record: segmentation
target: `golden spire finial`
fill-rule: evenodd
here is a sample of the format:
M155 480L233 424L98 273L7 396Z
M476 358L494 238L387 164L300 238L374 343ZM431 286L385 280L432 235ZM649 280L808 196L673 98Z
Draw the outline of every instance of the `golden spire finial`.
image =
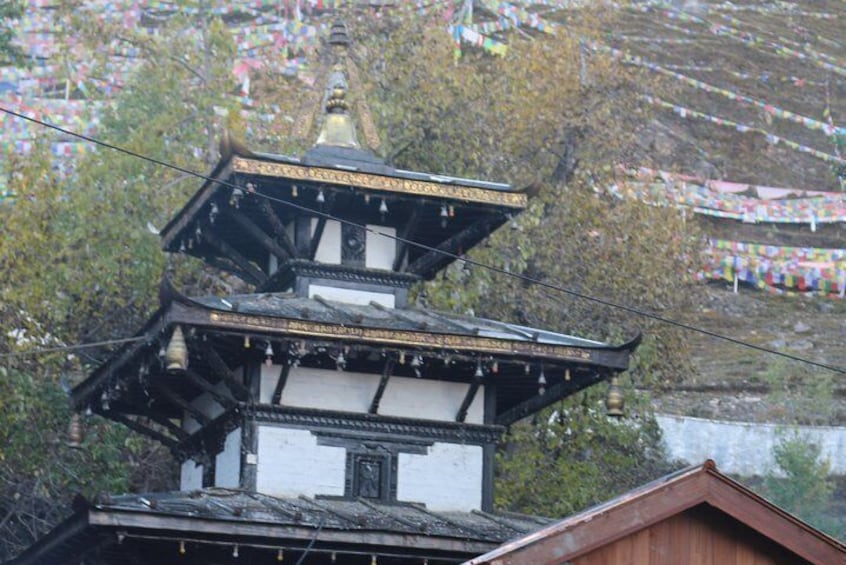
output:
M362 89L354 64L348 61L347 52L351 42L345 23L339 19L331 25L328 43L332 49L331 65L327 66L328 74L328 83L323 95L325 112L315 146L331 146L362 149L358 139L355 121L350 113L353 109L361 125L363 134L369 148L374 149L379 148L380 142L377 131L368 107L361 93ZM349 98L350 88L359 95Z
M346 91L341 85L336 85L332 90L332 91L326 105L326 109L327 113L340 113L348 111L348 105L346 99Z
M335 63L329 81L325 106L326 112L316 145L327 145L360 149L360 145L357 139L355 125L349 113L349 106L346 98L347 88L346 79L344 75L346 50L350 43L345 24L337 19L333 24L330 33L329 44L338 50Z

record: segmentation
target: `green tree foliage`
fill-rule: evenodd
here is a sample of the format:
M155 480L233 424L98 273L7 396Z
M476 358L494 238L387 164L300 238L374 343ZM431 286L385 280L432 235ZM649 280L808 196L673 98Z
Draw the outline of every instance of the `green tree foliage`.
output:
M48 147L53 132L45 131L31 156L5 155L10 190L19 196L11 206L1 206L0 271L4 273L0 289L0 354L131 336L158 305L156 288L166 264L159 239L149 226L161 227L198 186L198 179L106 148L93 148L68 176L59 175L52 165ZM0 453L0 556L15 553L70 512L69 502L77 491L89 497L98 492L170 488L173 484L173 465L164 449L129 433L125 428L86 417L89 438L83 451L67 450L63 444L69 413L61 383L69 386L105 359L107 350L83 350L74 355L0 357L4 405L0 413L0 429L6 430ZM156 36L131 37L119 30L86 28L87 22L77 22L73 32L87 37L93 49L118 40L141 46L151 55L102 114L98 138L137 153L203 172L215 157L210 143L235 106L228 96L233 44L219 21L201 16L199 20L173 16ZM189 284L211 284L196 266L188 264L177 270Z
M385 153L398 167L508 181L538 193L525 214L473 253L475 259L520 274L653 311L672 313L685 300L687 270L694 260L695 238L680 218L660 210L606 199L599 189L614 178L614 166L631 159L638 124L648 117L635 96L640 76L580 47L596 35L598 17L587 13L572 18L559 36L511 35L508 55L496 59L469 49L457 64L442 19L382 19L356 25L355 63L360 67L368 98L382 136ZM161 227L198 186L195 178L101 148L81 162L72 178L60 179L51 167L46 149L27 160L14 159L9 188L22 197L0 213L11 237L0 239L0 271L8 274L0 288L3 326L25 331L29 346L87 342L132 334L157 305L154 291L165 264L155 235L146 226ZM69 32L82 34L95 52L99 46L129 44L148 56L113 105L104 111L98 137L136 152L197 170L214 160L213 140L225 122L238 133L246 131L229 97L232 46L219 21L201 16L197 19L173 17L154 35L133 35L126 30L94 27L69 15ZM656 430L645 416L643 426L608 423L596 408L601 389L588 391L533 427L516 426L502 458L501 505L522 510L558 514L606 496L610 487L590 474L600 471L625 486L660 471ZM668 382L683 374L683 350L676 335L607 309L486 272L455 265L420 297L434 307L475 313L615 341L632 335L638 325L652 335L642 348L632 382ZM323 83L308 89L294 79L268 75L256 77L252 92L279 108L274 124L253 131L256 140L274 145L256 148L279 152L298 146L288 135L305 112L316 111ZM15 364L10 369L47 388L57 388L59 372L82 374L106 353L87 357ZM547 493L564 476L587 482L547 509L534 497L518 493L523 487ZM105 447L112 446L137 469L124 431L103 432ZM548 472L526 481L510 463L533 459ZM187 282L204 287L212 283L190 264L180 271ZM87 471L92 491L122 486ZM23 430L37 427L34 412L21 410ZM567 468L567 449L583 467ZM30 475L26 467L10 466L10 474ZM60 422L66 415L61 406L48 421ZM10 335L2 350L18 347ZM61 507L60 492L48 495Z
M498 452L495 493L495 503L499 508L554 517L563 517L641 485L678 467L668 462L660 442L660 431L653 417L614 419L606 417L601 388L595 387L567 399L553 408L545 410L531 421L524 421L512 427L507 437L507 444ZM629 393L629 403L635 398ZM638 401L641 405L644 400L641 396Z
M638 125L649 116L634 94L644 88L642 78L582 49L583 41L595 37L595 29L614 25L587 11L571 19L557 37L509 36L509 51L502 59L469 50L456 64L451 57L453 45L432 23L419 20L368 32L362 61L368 62L373 83L369 98L381 125L386 154L404 168L507 181L536 193L526 213L492 236L486 244L468 254L474 260L584 294L670 317L692 297L689 277L697 262L700 235L678 215L636 203L616 201L603 196L601 186L614 182L615 166L633 157ZM648 333L626 381L633 420L609 421L599 403L605 384L579 394L531 421L514 425L499 455L496 504L507 509L561 516L643 483L673 469L661 450L660 435L645 398L635 393L635 387L665 386L684 378L689 370L682 334L631 314L458 262L421 292L421 299L440 309L467 312L615 342L641 331ZM387 36L389 49L378 50Z
M834 490L834 484L830 477L830 461L821 457L821 449L819 445L810 442L796 433L786 437L772 450L778 470L765 477L764 492L774 503L825 532L842 539L846 536L846 524L827 514Z
M770 389L767 398L770 405L769 417L795 425L828 425L837 418L837 404L834 400L835 378L831 371L810 366L780 357L771 360L763 376Z
M134 481L136 487L144 487L143 477L150 469L159 448L152 453L144 443L128 436L121 428L89 418L83 449L72 449L66 445L70 412L63 389L47 375L34 376L31 372L0 367L0 407L3 423L0 429L0 560L5 561L40 538L69 513L72 499L77 495L90 498L101 492L125 492Z
M435 22L417 19L398 26L384 19L381 28L367 31L360 59L368 64L366 76L374 77L369 98L382 129L386 154L404 168L506 181L537 193L527 212L470 255L475 260L585 294L670 316L691 298L689 275L697 264L699 233L679 215L635 203L615 201L601 195L601 187L614 181L616 166L629 160L636 152L635 132L648 115L635 94L644 86L642 77L582 48L582 44L613 23L587 11L568 20L557 37L509 35L509 53L499 58L469 51L457 63L452 59L453 44ZM679 333L622 312L483 270L456 265L425 291L433 306L495 317L596 338L620 339L642 329L653 335L651 358L640 377L663 385L686 375L685 350Z
M131 334L157 305L155 290L165 264L158 237L150 231L163 225L196 188L197 178L105 147L95 149L78 164L72 177L60 180L43 159L22 163L12 176L11 190L27 196L5 211L10 231L16 236L0 242L0 267L10 275L1 291L6 305L27 316L18 323L31 319L68 342L86 342ZM184 32L192 22L174 17L155 39L142 39L151 56L125 86L115 102L101 113L100 139L141 155L202 172L216 156L209 144L234 105L226 96L232 87L229 76L233 46L221 25L210 22L208 36ZM108 30L99 30L101 39L109 39ZM203 58L204 49L213 55L209 62Z

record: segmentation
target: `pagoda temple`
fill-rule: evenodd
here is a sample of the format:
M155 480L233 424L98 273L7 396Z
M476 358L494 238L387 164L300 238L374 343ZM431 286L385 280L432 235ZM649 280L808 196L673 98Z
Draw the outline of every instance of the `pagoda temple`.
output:
M519 325L416 308L408 301L411 287L435 275L525 208L528 196L505 184L396 169L361 144L350 107L346 50L349 40L343 24L334 24L329 42L335 59L328 75L318 141L299 158L251 151L225 137L220 160L201 187L161 232L165 252L189 254L240 278L254 289L248 294L188 298L164 280L160 308L139 332L145 339L126 345L71 391L71 402L78 412L92 411L165 444L181 463L180 492L102 497L76 509L76 513L12 562L16 564L287 563L437 564L462 562L548 523L544 519L493 512L494 450L506 427L569 395L625 371L637 340L617 346Z

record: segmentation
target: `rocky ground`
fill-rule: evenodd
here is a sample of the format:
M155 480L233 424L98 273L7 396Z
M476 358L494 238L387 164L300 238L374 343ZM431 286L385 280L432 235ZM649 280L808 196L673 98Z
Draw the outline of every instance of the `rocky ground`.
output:
M700 334L690 334L691 357L696 370L682 383L656 397L655 404L658 411L708 418L749 421L795 423L822 425L846 425L846 375L818 368ZM685 322L759 346L828 365L846 368L846 304L843 300L812 297L788 297L768 295L758 290L741 287L736 295L729 285L711 284L701 288L698 302L684 317Z

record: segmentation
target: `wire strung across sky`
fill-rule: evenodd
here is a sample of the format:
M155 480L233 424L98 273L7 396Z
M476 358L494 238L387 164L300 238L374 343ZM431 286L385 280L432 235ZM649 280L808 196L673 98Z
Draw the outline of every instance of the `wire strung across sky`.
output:
M583 293L540 280L523 274L516 273L466 257L398 236L392 236L368 227L313 208L273 197L253 191L245 191L245 196L261 197L310 214L339 222L431 252L509 277L537 286L608 307L620 310L651 320L732 343L744 347L846 375L846 368L815 361L752 343L665 317L633 307ZM207 181L235 189L244 190L244 188L233 183L212 177L196 171L141 154L125 148L39 120L0 106L0 111L7 114L112 150ZM74 348L93 347L102 344L82 344L74 346L66 346L67 349ZM35 354L48 351L33 350L25 353ZM147 338L127 338L128 342ZM51 348L50 352L62 348Z
M46 348L40 348L0 354L0 358L8 358L13 357L60 352L85 349L90 348L134 342L148 339L147 336L138 336L130 338L116 339L97 342L92 342L81 344L58 346Z

